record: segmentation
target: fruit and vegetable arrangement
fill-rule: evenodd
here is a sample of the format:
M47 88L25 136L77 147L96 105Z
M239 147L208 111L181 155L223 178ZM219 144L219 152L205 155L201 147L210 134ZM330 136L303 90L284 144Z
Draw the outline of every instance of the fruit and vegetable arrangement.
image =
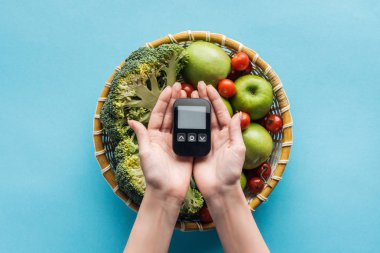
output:
M182 88L189 98L193 90L197 89L198 82L203 81L214 86L218 91L231 117L235 112L242 112L241 126L243 139L246 147L246 155L240 180L241 186L246 194L257 195L263 190L273 171L268 161L273 149L273 143L272 136L282 131L282 117L278 115L269 113L273 102L273 93L271 85L267 80L252 73L253 67L248 56L243 51L230 56L224 50L212 43L203 41L196 41L185 47L175 44L164 44L154 48L143 47L133 52L125 61L124 65L113 78L108 97L103 106L100 115L100 119L103 129L114 149L113 156L109 157L119 188L138 206L141 202L146 188L145 181L138 154L138 147L136 137L127 124L127 119L132 119L147 124L152 110L161 92L166 86L172 85L179 80L182 84ZM204 223L208 223L212 221L202 196L192 179L187 195L180 212L179 220L199 220Z

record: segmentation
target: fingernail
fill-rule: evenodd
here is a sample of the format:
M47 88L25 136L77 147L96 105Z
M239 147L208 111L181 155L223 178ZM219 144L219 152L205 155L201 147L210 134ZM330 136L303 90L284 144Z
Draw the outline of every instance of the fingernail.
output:
M240 110L239 115L240 121L242 118L242 112Z

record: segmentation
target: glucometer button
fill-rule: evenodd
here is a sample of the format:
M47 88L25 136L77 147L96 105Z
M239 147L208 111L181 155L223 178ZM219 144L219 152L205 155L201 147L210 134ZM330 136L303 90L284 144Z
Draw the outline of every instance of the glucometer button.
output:
M194 133L189 133L188 136L188 142L196 142L196 134Z
M177 133L177 141L180 142L185 142L186 138L186 134L184 133Z
M200 134L198 134L198 142L206 142L207 140L207 135L202 133Z

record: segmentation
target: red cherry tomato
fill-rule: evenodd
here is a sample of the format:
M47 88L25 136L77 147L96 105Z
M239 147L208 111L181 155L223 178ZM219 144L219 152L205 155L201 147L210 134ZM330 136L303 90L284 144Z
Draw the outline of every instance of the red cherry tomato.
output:
M242 113L241 118L241 129L243 130L247 128L248 128L248 127L250 124L250 115L248 113L242 112L240 113Z
M229 79L233 81L237 80L240 77L246 75L251 74L251 73L253 69L251 64L249 64L247 68L243 71L239 71L232 69L232 70L228 76L226 77Z
M266 117L262 118L258 120L254 121L257 123L263 126L264 127L265 127L265 123Z
M186 93L188 98L192 97L191 96L191 94L194 90L194 87L190 84L186 83L182 83L181 85L182 91L183 89Z
M235 70L232 70L228 76L227 75L227 79L229 79L233 81L234 81L240 77L240 75L241 77L243 73Z
M231 63L233 69L238 71L242 71L246 69L247 69L248 65L249 67L250 62L249 58L247 54L243 52L239 52L232 58Z
M262 125L264 128L265 126L265 118L261 118L263 119L259 119L255 121L256 123Z
M271 167L269 163L267 162L263 163L257 170L257 175L260 177L264 178L266 180L270 177L271 173Z
M257 177L257 169L243 169L243 173L244 173L247 179L248 182L251 178L256 177Z
M248 186L250 190L253 194L257 194L261 192L264 188L265 184L264 180L258 177L252 177L248 182Z
M265 126L265 122L267 117L270 116L270 113L267 113L263 118L256 120L255 119L255 123L257 123L263 126L264 128Z
M204 223L209 223L213 222L212 218L207 207L208 206L203 206L200 211L199 213L200 219L201 222Z
M219 81L218 86L218 91L221 96L225 98L229 98L233 96L236 92L236 88L234 82L228 79L223 79Z
M246 76L246 74L251 74L251 73L253 69L252 65L250 63L248 66L243 72Z
M278 132L282 129L283 125L283 123L282 119L280 115L268 115L270 116L266 117L265 124L265 128L269 131L273 133L277 133Z

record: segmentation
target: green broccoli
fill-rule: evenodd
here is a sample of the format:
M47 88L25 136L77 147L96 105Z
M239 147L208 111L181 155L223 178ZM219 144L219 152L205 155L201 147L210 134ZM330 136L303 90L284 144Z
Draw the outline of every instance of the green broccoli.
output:
M115 172L115 179L119 186L121 190L129 196L134 203L140 204L144 195L146 187L145 179L140 164L140 160L138 154L134 154L126 157L118 163Z
M141 48L133 52L126 60L125 64L115 76L112 81L108 97L102 108L100 115L100 119L104 129L111 141L117 144L125 137L129 136L133 136L133 132L129 127L127 123L127 119L133 119L145 124L148 122L152 110L163 88L169 85L173 85L179 72L184 66L187 60L184 48L179 45L173 44L165 44L155 48Z
M179 214L180 219L190 219L195 218L197 214L200 210L204 204L204 200L200 192L196 189L190 186L180 210L180 216Z
M135 154L128 156L124 159L117 165L115 173L115 178L121 190L129 196L134 203L140 205L144 196L146 188L146 184L143 172L140 165L139 155ZM204 203L203 197L199 191L195 188L189 187L186 197L181 207L179 217L183 220L196 218L199 211L202 207Z
M115 159L116 165L120 163L125 158L134 154L138 154L138 146L135 142L135 140L131 137L127 137L119 143L116 147L114 153L114 157Z
M121 190L129 196L134 203L140 204L143 198L146 189L146 185L138 154L138 146L131 137L127 137L116 146L114 153L115 160L116 162L115 179ZM188 219L195 218L204 203L201 193L196 188L192 178L192 181L180 210L180 219Z
M149 48L141 48L133 52L126 60L125 64L115 76L111 84L109 95L101 110L100 117L103 127L106 133L116 147L114 152L115 164L115 179L121 190L129 196L134 203L140 204L144 195L146 189L146 185L138 154L138 146L134 137L134 133L129 127L127 123L127 119L134 119L145 124L149 121L150 114L163 88L169 85L173 85L180 71L188 61L183 47L175 44L165 44L153 49ZM192 186L190 186L183 204L180 211L180 218L185 219L194 218L203 205L204 201L200 192Z
M165 62L165 63L162 70L165 72L165 79L167 84L171 86L172 85L176 82L178 73L180 72L188 61L188 57L185 53L184 48L175 44L164 44L156 48L157 53L161 56L161 61Z

